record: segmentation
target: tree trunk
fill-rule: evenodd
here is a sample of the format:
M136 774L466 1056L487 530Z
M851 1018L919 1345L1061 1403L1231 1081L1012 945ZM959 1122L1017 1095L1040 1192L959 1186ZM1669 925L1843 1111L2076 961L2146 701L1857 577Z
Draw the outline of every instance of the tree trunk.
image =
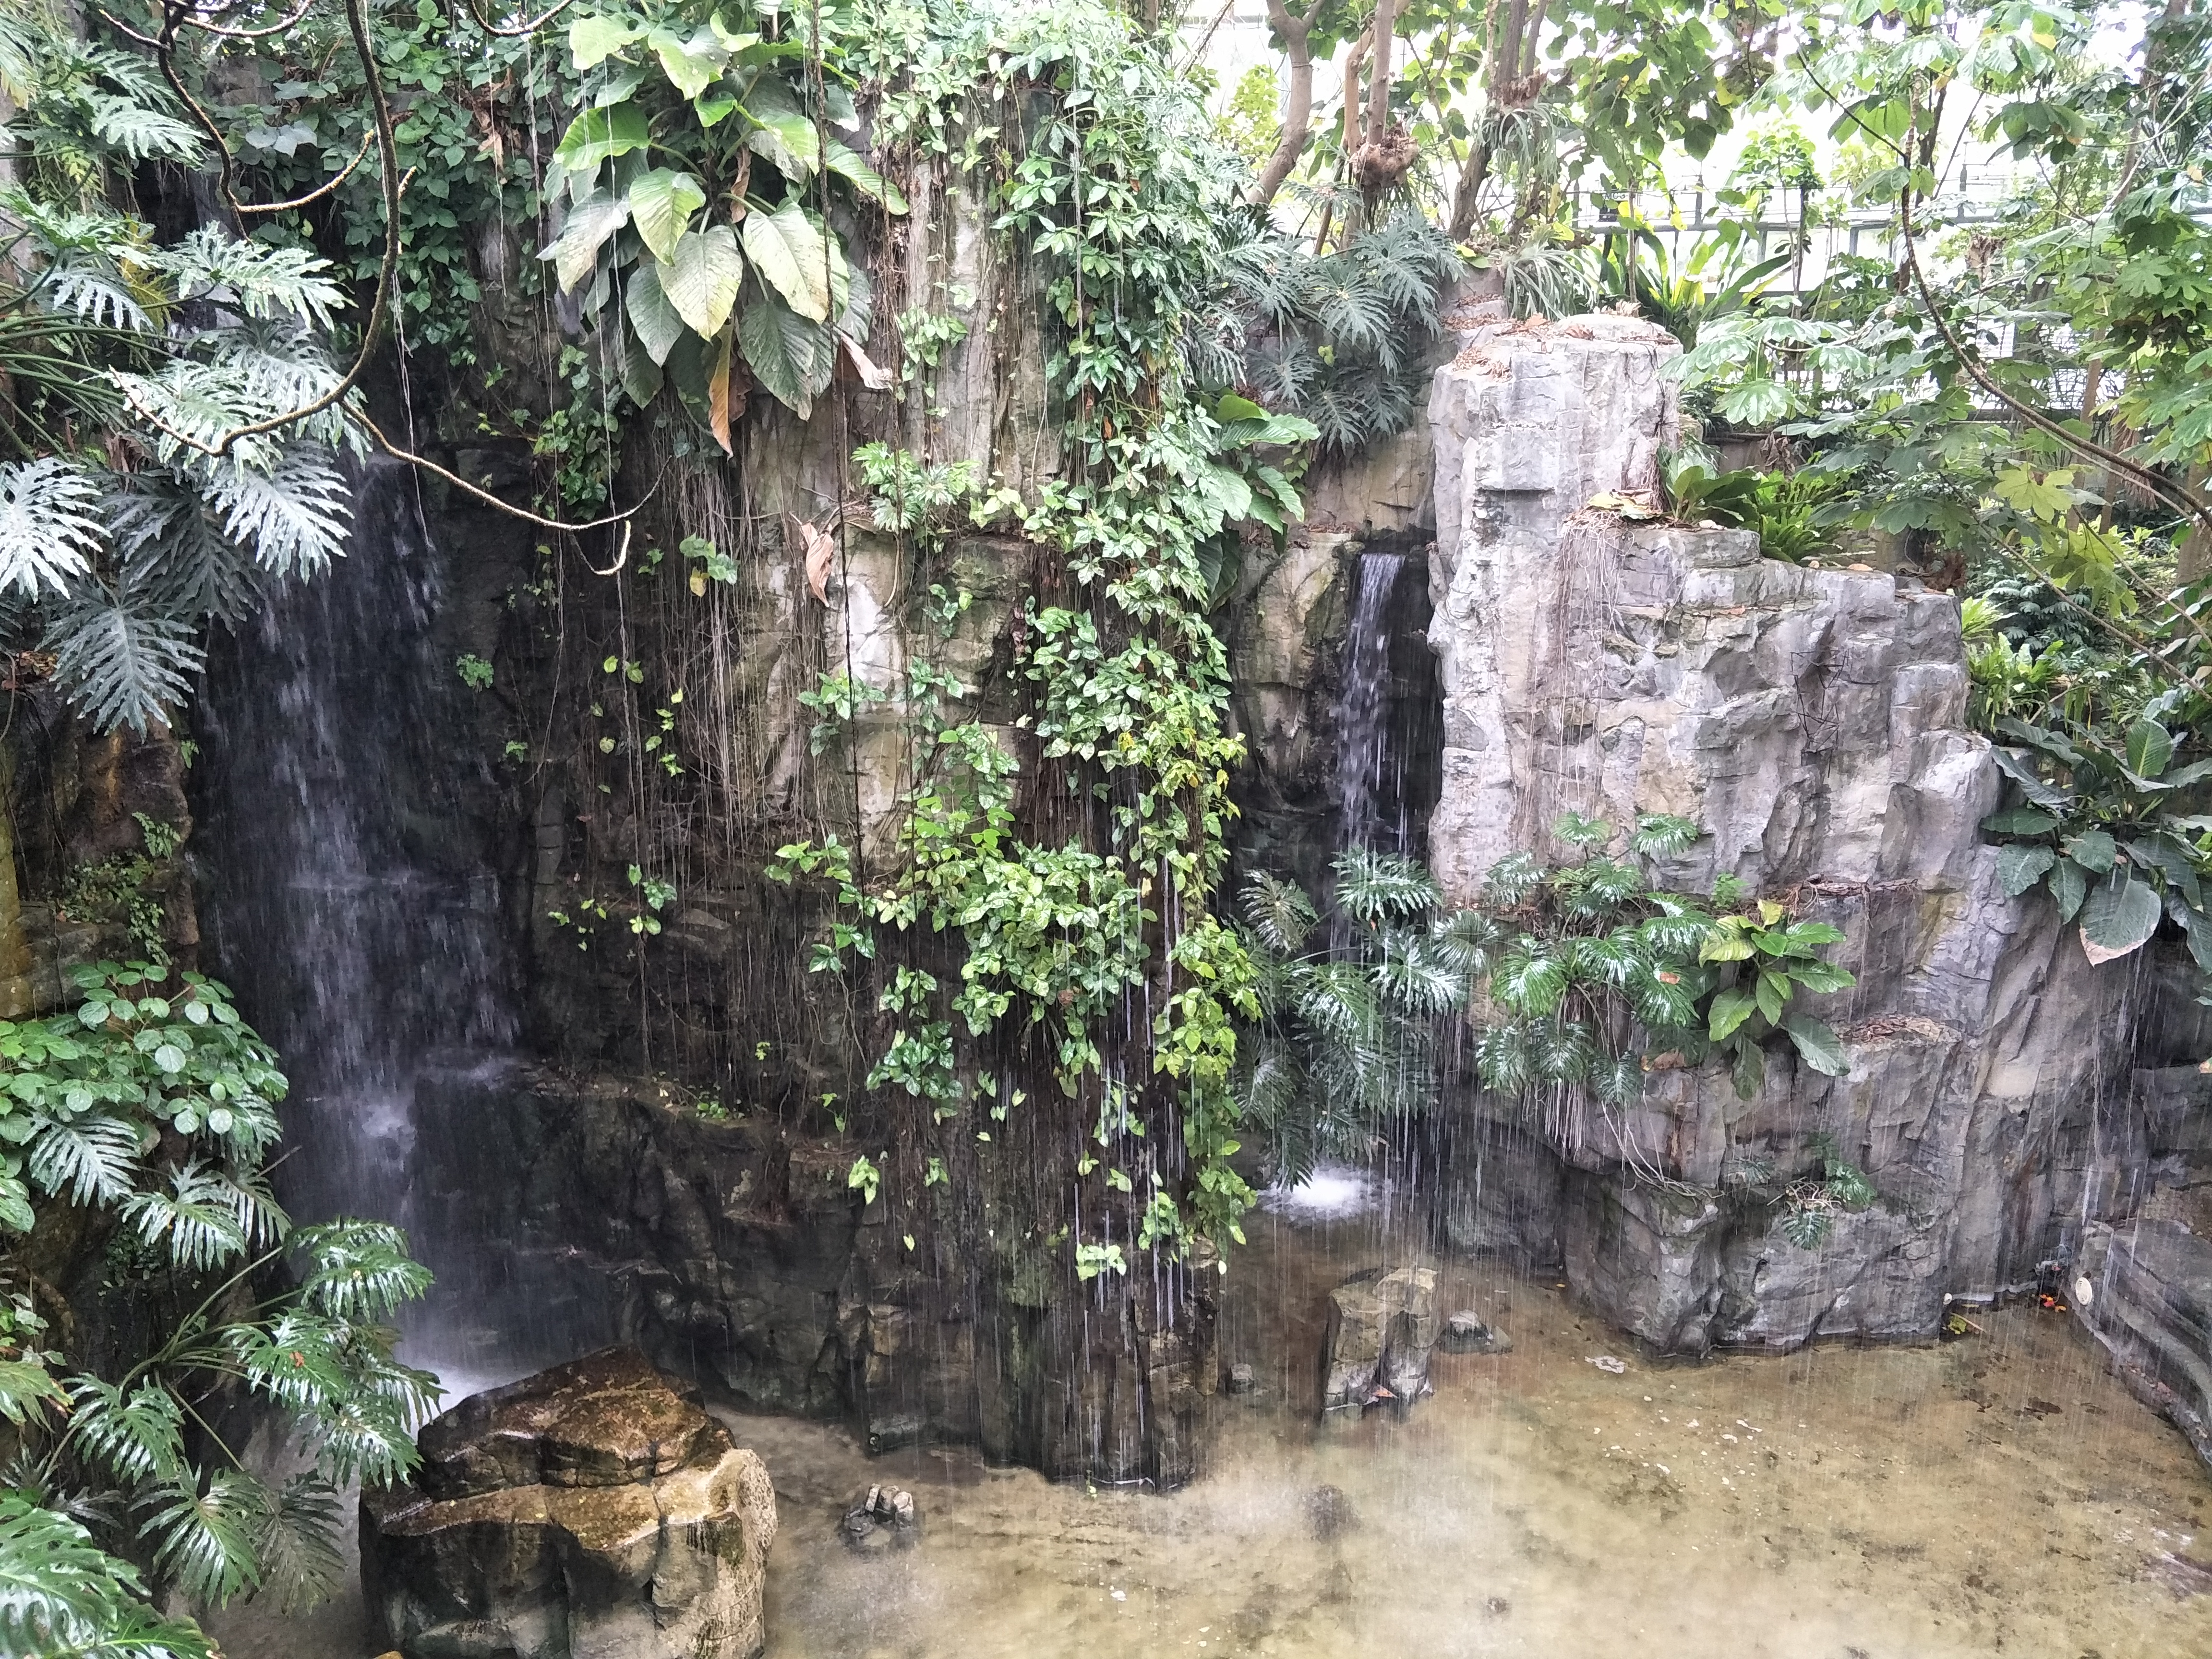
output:
M1294 17L1282 0L1267 0L1267 17L1290 58L1291 70L1283 128L1276 148L1253 187L1251 204L1264 207L1270 204L1295 166L1309 136L1311 123L1313 67L1309 38L1324 0L1318 0L1302 19Z
M1367 99L1366 143L1379 145L1389 125L1389 99L1392 84L1393 33L1395 13L1393 0L1378 0L1371 33L1370 68Z

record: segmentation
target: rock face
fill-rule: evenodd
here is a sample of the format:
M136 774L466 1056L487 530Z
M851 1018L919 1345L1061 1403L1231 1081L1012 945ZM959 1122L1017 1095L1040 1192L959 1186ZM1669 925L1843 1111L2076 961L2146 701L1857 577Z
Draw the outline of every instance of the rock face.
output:
M765 1646L760 1607L766 1556L777 1525L773 1485L758 1457L732 1445L726 1431L634 1351L611 1348L465 1401L426 1426L418 1440L423 1461L414 1484L362 1497L363 1591L382 1642L416 1659L750 1659Z
M1323 1412L1363 1407L1387 1397L1408 1404L1431 1390L1428 1376L1431 1356L1440 1334L1435 1304L1436 1269L1410 1267L1357 1277L1331 1291L1323 1363Z
M1453 898L1472 898L1491 863L1522 848L1559 857L1548 826L1570 808L1624 825L1640 810L1687 816L1705 832L1661 878L1698 892L1727 872L1842 927L1857 988L1811 1002L1848 1040L1850 1075L1830 1080L1775 1053L1759 1097L1746 1103L1712 1070L1655 1072L1637 1109L1531 1126L1513 1103L1463 1092L1462 1184L1447 1219L1453 1241L1563 1266L1575 1289L1627 1330L1662 1350L1793 1346L1816 1336L1930 1337L1947 1293L1980 1297L2033 1284L2039 1263L2075 1248L2079 1223L2132 1213L2114 1152L2137 1069L2195 1057L2204 1022L2156 988L2166 969L2155 955L2094 968L2045 901L2005 896L1977 826L2000 799L1986 742L1965 728L1966 678L1954 599L1887 574L1803 568L1762 558L1750 533L1632 522L1588 505L1595 495L1648 489L1676 425L1668 337L1634 319L1595 316L1549 325L1471 320L1431 394L1437 499L1432 625L1443 696L1443 780L1431 830L1431 863ZM1839 1217L1819 1249L1800 1249L1779 1231L1779 1182L1816 1170L1826 1143L1871 1177L1879 1201Z
M2111 1352L2124 1379L2181 1430L2207 1463L2212 1465L2212 1240L2199 1237L2178 1220L2146 1218L2120 1228L2093 1227L2077 1261L2073 1309Z

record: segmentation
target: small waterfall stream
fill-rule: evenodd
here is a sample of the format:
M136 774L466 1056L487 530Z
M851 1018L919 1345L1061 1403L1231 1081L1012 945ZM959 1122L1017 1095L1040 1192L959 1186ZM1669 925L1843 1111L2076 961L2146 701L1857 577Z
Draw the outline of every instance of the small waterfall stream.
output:
M216 653L197 714L202 751L192 773L208 962L230 978L245 1012L280 1050L292 1084L278 1193L297 1220L360 1213L400 1223L441 1283L409 1322L409 1358L465 1385L490 1372L515 1374L575 1347L556 1295L524 1297L514 1258L459 1234L420 1175L416 1114L428 1103L496 1085L518 1036L519 980L493 857L469 798L489 793L489 769L468 727L467 690L437 636L447 566L425 524L414 477L398 465L370 465L356 489L351 555L316 581L292 586ZM489 1168L461 1178L497 1180Z
M1419 553L1376 548L1361 552L1354 571L1337 718L1340 844L1419 857L1425 843L1425 818L1437 793L1432 775L1440 759L1435 672L1425 638L1429 611L1426 558Z

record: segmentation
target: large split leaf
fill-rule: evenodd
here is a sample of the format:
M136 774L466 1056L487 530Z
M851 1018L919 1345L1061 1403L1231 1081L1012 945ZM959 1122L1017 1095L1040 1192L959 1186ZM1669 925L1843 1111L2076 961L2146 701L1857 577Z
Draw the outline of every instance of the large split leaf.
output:
M706 202L705 191L691 174L667 168L655 168L639 176L631 185L627 196L631 217L643 242L659 260L669 261L674 258L676 243L689 224L690 216Z
M830 255L823 237L796 202L788 199L770 214L754 210L741 224L745 252L764 278L798 314L817 323L828 321L831 307Z
M2154 889L2131 877L2116 873L2113 878L2099 884L2082 908L2081 933L2085 952L2094 964L2125 956L2141 946L2155 932L2164 909Z
M744 258L738 250L736 235L727 225L714 225L703 231L687 232L678 239L673 258L659 271L660 286L668 301L683 321L703 338L710 339L719 333L734 306L744 270Z

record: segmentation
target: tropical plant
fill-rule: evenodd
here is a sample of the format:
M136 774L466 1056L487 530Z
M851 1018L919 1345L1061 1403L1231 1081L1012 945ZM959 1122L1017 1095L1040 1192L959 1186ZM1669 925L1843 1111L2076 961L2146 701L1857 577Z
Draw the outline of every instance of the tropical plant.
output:
M1687 348L1694 347L1705 325L1741 313L1754 305L1776 276L1790 266L1790 253L1758 260L1745 256L1755 245L1741 234L1711 234L1702 238L1678 270L1668 245L1645 222L1624 214L1620 228L1603 236L1599 245L1596 289L1604 299L1634 305L1642 316L1663 326Z
M200 664L203 627L242 617L266 583L313 574L342 549L349 494L337 453L353 443L335 400L341 380L323 353L322 338L344 301L325 262L203 226L164 246L143 221L108 204L138 162L196 163L204 149L166 87L132 54L80 41L55 17L32 7L10 16L0 73L21 109L6 131L28 160L0 201L9 245L0 280L0 641L51 653L54 675L96 726L144 727L184 699Z
M243 1593L270 1593L292 1607L326 1593L341 1574L339 1487L397 1478L413 1465L412 1428L436 1401L435 1379L396 1363L389 1317L428 1284L393 1227L347 1219L294 1231L270 1194L264 1168L285 1084L272 1053L239 1018L224 987L156 964L103 963L75 973L82 1000L50 1020L0 1024L0 1224L26 1234L51 1204L108 1217L139 1267L130 1294L145 1301L160 1334L150 1352L107 1374L71 1370L12 1267L0 1267L10 1298L0 1318L0 1409L15 1447L0 1522L0 1652L202 1656L211 1650L190 1620L157 1615L153 1604L171 1591L192 1606L220 1606ZM245 1467L214 1424L228 1400L242 1392L287 1422L310 1451L311 1468L276 1483Z
M1984 821L1984 829L2002 841L1997 872L2007 892L2016 895L2041 885L2055 900L2063 922L2078 921L2081 945L2093 963L2126 956L2148 941L2166 917L2181 931L2199 968L2212 975L2212 913L2207 909L2207 887L2212 884L2212 813L2200 810L2212 796L2212 756L2182 761L2183 747L2200 748L2206 699L2174 690L2153 700L2118 739L2100 723L2037 724L2012 714L1995 720L1996 760L2021 799ZM2181 744L2167 722L2184 712L2196 715Z
M1295 1182L1324 1155L1363 1150L1394 1118L1419 1112L1435 1098L1439 1022L1465 1018L1473 1075L1485 1088L1523 1103L1556 1139L1578 1143L1589 1132L1585 1109L1617 1112L1639 1099L1650 1071L1720 1060L1744 1099L1759 1092L1770 1046L1784 1040L1808 1067L1834 1076L1849 1069L1843 1042L1827 1024L1791 1005L1798 993L1846 989L1854 976L1816 954L1844 936L1830 925L1798 921L1773 899L1717 915L1707 903L1650 885L1645 865L1680 853L1697 836L1694 823L1666 815L1642 815L1617 856L1610 824L1569 812L1552 830L1574 860L1548 867L1530 854L1515 854L1492 867L1475 905L1449 911L1430 876L1409 860L1355 848L1338 856L1329 921L1299 889L1262 872L1247 882L1242 932L1261 1011L1241 1078L1247 1118L1266 1133L1277 1178ZM1723 905L1742 902L1741 884L1724 878L1713 896Z
M858 114L836 57L813 53L780 7L660 2L574 16L568 27L571 61L589 100L556 148L544 191L567 202L564 228L541 256L553 264L562 293L581 292L582 308L600 324L629 394L642 406L657 395L665 375L727 451L731 421L750 380L804 416L828 382L842 349L862 362L872 296L865 270L850 263L825 214L824 185L835 179L848 202L902 214L905 203L872 165L834 134L857 126Z
M1200 385L1238 391L1270 410L1312 421L1324 450L1340 456L1404 429L1424 404L1431 347L1441 331L1441 295L1459 264L1448 240L1416 214L1401 214L1332 253L1318 255L1249 211L1238 211L1224 228L1219 288L1198 305L1187 349Z

